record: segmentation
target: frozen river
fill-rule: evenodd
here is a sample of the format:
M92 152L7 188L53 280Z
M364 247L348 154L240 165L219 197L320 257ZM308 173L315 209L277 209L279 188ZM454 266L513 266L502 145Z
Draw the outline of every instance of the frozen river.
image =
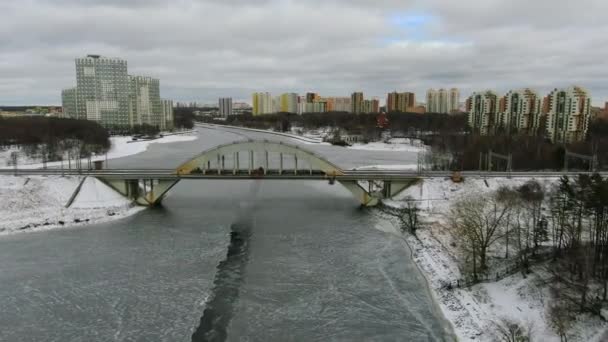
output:
M0 238L0 341L200 341L211 340L244 341L436 341L452 340L449 328L434 303L404 241L400 237L375 229L384 224L360 206L344 188L323 182L255 181L184 181L177 185L159 208L149 209L121 221L80 228L30 233ZM152 168L172 168L209 147L247 138L294 141L262 133L199 128L200 140L171 144L155 144L142 154L109 162L111 167ZM416 154L404 152L380 152L349 150L333 146L303 145L345 168L368 165L415 164Z

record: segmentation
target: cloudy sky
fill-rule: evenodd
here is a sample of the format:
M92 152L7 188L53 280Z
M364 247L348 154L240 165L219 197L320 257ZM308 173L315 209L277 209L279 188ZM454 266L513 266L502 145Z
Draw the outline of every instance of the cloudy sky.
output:
M464 96L475 90L489 88L502 92L511 88L534 87L544 93L552 88L579 84L591 90L595 105L608 100L608 0L212 0L0 0L0 105L31 104L60 104L60 90L75 85L74 58L88 54L99 54L127 59L130 74L141 74L161 78L161 96L181 101L215 102L220 95L249 101L252 91L295 92L317 91L325 95L347 95L356 90L364 91L366 95L384 97L389 90L415 91L421 102L428 87L460 87Z

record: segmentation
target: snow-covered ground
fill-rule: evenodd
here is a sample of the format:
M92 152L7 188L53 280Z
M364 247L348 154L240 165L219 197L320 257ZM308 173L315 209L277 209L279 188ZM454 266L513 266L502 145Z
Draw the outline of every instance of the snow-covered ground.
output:
M168 135L158 139L152 140L133 141L131 137L111 137L111 147L107 154L107 160L125 157L141 153L147 150L149 145L191 141L198 139L198 135L194 132L190 134ZM45 165L39 159L27 157L23 152L16 148L10 148L6 150L0 150L0 168L9 169L13 167L9 165L12 152L19 152L19 157L18 164L19 168L41 168ZM48 162L47 167L58 167L62 165L62 162ZM92 161L102 160L106 160L106 154L92 157ZM64 167L67 167L67 161L63 162ZM86 159L81 162L86 163Z
M131 201L125 198L95 178L70 177L50 176L45 177L39 176L26 177L22 176L0 176L0 235L18 232L32 231L89 224L103 222L129 216L143 209L134 205ZM83 182L79 192L74 198L69 208L66 207L82 180Z
M384 170L401 171L408 171L417 170L418 165L416 164L397 164L393 165L372 165L357 167L352 169L352 170L363 171Z
M351 149L373 151L388 151L405 152L409 152L416 153L425 151L429 148L420 142L421 141L415 140L404 139L398 138L388 140L387 142L371 142L366 144L362 144L358 143L347 148Z
M515 274L499 281L479 284L469 288L446 289L445 284L463 278L459 266L454 236L445 223L445 215L454 201L465 195L489 193L496 190L501 186L520 186L530 179L493 178L489 179L469 178L464 183L456 184L446 179L428 179L406 190L396 200L387 200L383 203L390 207L404 207L406 198L415 200L422 210L421 216L424 226L417 230L416 236L404 234L413 253L414 259L427 279L434 295L447 319L451 322L460 341L497 341L496 324L501 324L505 319L516 322L525 327L531 327L533 341L560 341L559 336L549 327L547 311L550 294L548 287L540 285L547 275L542 265L533 268L533 273L524 278L519 274ZM608 341L608 325L595 317L579 316L568 336L568 341ZM556 179L541 178L537 180L547 188L557 180ZM397 222L388 215L378 214L384 219L389 219L398 227Z
M275 135L287 137L302 143L306 144L310 144L331 145L328 143L323 142L321 138L314 135L309 135L305 134L299 135L290 133L278 132L271 130L265 130L249 128L237 126L233 126L212 124L205 124L199 123L195 125L201 127L210 129L221 128L226 128L247 131L256 132Z

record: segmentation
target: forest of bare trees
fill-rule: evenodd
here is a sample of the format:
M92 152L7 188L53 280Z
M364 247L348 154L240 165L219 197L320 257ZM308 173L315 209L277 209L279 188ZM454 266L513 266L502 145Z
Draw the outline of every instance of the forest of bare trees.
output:
M38 158L44 162L49 161L61 160L67 155L72 159L87 157L94 153L105 153L110 147L110 143L108 131L97 123L92 121L82 120L39 117L0 118L0 150L13 146L17 146L29 157ZM16 163L16 159L10 163Z
M576 178L563 177L555 184L547 189L533 179L518 187L503 187L490 194L464 197L452 205L448 218L448 224L458 238L458 247L463 255L464 267L474 281L494 275L501 264L513 263L525 277L535 265L545 266L548 276L544 278L552 293L551 318L556 331L566 331L568 322L577 311L599 316L608 299L608 179L597 174L592 176L582 175ZM487 262L490 256L494 259L493 263Z

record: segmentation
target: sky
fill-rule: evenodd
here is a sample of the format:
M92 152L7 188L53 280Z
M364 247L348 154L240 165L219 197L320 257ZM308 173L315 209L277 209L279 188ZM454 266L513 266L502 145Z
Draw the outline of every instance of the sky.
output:
M383 99L389 91L413 91L422 103L428 88L461 88L462 100L473 91L491 89L504 93L510 89L533 87L543 96L553 88L580 85L590 90L595 106L608 100L608 1L601 0L245 0L0 0L0 105L40 104L61 105L61 89L75 86L75 58L93 54L127 59L130 74L151 76L160 79L162 97L181 101L216 102L220 96L249 101L253 91L268 91L273 93L314 91L326 96L348 96L354 91L363 91L367 97L377 96Z

